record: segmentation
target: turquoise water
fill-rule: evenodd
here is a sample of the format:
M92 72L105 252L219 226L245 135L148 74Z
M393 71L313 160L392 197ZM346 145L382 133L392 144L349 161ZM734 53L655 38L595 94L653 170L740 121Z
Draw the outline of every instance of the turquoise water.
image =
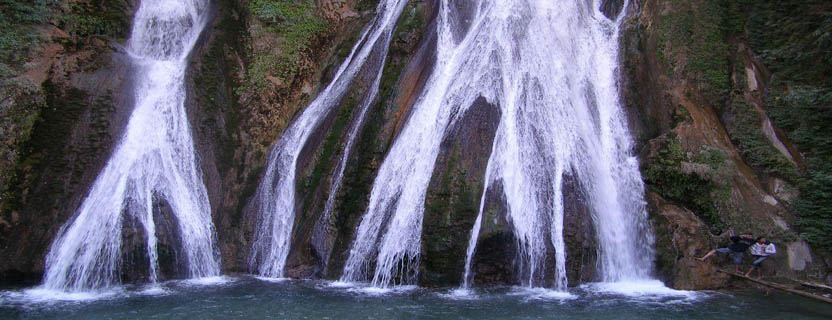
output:
M727 293L709 292L675 292L667 290L658 294L605 292L608 288L589 286L571 289L568 295L551 291L510 288L480 289L467 294L445 290L436 290L408 287L387 291L340 286L336 283L316 281L265 281L247 277L204 283L169 282L158 288L129 288L87 300L90 296L62 297L76 300L56 301L54 293L28 290L0 291L0 319L259 319L575 319L832 319L832 306L793 296L774 293L767 295L760 291Z

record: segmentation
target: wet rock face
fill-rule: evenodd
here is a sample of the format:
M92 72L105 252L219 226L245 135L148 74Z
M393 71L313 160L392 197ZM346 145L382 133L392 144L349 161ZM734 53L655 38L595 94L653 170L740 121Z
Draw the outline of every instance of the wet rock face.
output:
M789 268L795 271L804 271L808 265L809 265L813 262L811 251L807 243L803 241L798 241L790 243L783 245L788 250L784 250L788 257L788 264Z
M53 239L60 227L70 219L99 171L104 165L125 123L132 105L130 96L123 93L130 87L131 66L123 51L115 43L124 40L115 38L126 36L126 31L91 35L44 26L43 45L30 60L31 70L0 85L4 98L0 104L10 103L14 107L31 107L31 114L24 116L33 122L24 139L16 140L14 145L2 145L0 149L16 151L16 160L7 167L3 164L3 173L15 173L12 181L0 181L0 236L0 282L4 281L7 274L39 278L43 270L44 258ZM102 10L95 1L77 1L76 5L89 13L114 15L114 19L128 20L133 10L129 3L119 2L115 9ZM5 91L11 86L22 85L22 90ZM14 134L0 129L0 135ZM4 112L17 109L5 109L5 105L0 108ZM19 113L2 116L19 117ZM6 129L18 130L19 126Z
M462 118L451 127L440 147L441 149L427 193L422 232L422 243L420 284L431 286L445 286L458 285L462 279L466 254L471 231L477 216L483 187L483 179L501 114L499 108L487 102L484 98L480 97L475 101Z
M622 96L640 156L643 176L650 192L651 217L656 232L657 272L667 283L679 288L721 288L730 283L712 276L711 269L723 265L721 259L713 259L705 265L689 259L692 254L701 255L725 240L701 230L710 229L768 235L772 241L786 244L794 240L796 217L788 204L796 196L794 187L795 167L801 168L801 155L767 116L766 96L772 76L746 41L744 28L727 28L720 23L728 15L744 16L731 2L645 0L631 3L622 26ZM812 277L810 272L794 272L783 259L773 259L767 274L795 278ZM681 40L684 34L692 34L692 38ZM686 19L697 23L679 24ZM813 268L824 268L816 263Z
M383 49L379 43L374 49L357 74L349 89L339 103L322 121L308 139L297 160L297 194L295 224L291 249L287 261L287 272L303 274L307 277L319 278L331 271L328 264L332 256L334 243L340 238L351 234L343 230L356 228L357 224L338 225L337 220L358 222L354 211L348 216L342 211L336 194L333 203L333 211L324 216L325 207L330 195L331 186L337 178L335 171L344 154L349 134L358 123L361 110L380 69L390 60L404 58L412 52L412 48L399 51L389 49L386 56ZM416 35L413 46L419 41L419 33L412 30L408 33L402 32L403 27L398 29L397 37L390 46L396 46L395 42ZM367 127L366 120L356 130L357 134ZM354 147L348 156L353 157L356 151ZM359 164L348 161L347 166ZM396 66L400 61L390 62ZM366 108L373 108L372 102ZM342 179L342 188L338 192L344 192Z
M329 82L334 72L349 52L364 26L372 17L376 2L369 0L336 0L316 1L313 10L327 21L328 30L315 35L308 50L298 55L297 72L285 78L271 70L258 70L264 57L281 56L283 34L247 10L247 3L233 0L216 1L216 16L193 53L190 69L187 75L188 97L187 108L193 128L216 225L224 271L251 272L248 259L254 227L258 223L254 208L248 207L265 169L268 152L292 120ZM432 19L430 1L412 1L406 9L390 48L377 103L372 105L347 165L341 190L335 199L335 209L330 217L321 217L333 178L332 174L342 152L347 134L358 113L358 106L375 75L368 65L333 112L314 131L298 158L295 225L286 270L288 276L306 278L338 278L351 241L352 233L363 213L376 170L395 133L395 127L412 100L401 97L412 92L429 76L430 58L433 53L422 41L426 19ZM250 77L259 72L265 72L268 80L262 87L249 87ZM238 36L250 33L251 38Z
M650 140L673 128L674 110L665 97L662 77L665 71L661 67L656 54L658 39L643 30L646 23L641 22L642 17L654 14L656 5L651 3L644 4L638 9L633 3L628 10L628 16L623 23L622 35L620 41L622 75L621 79L622 89L622 102L626 111L630 131L640 148Z
M308 278L339 278L348 254L354 232L366 209L376 173L393 139L397 122L405 111L410 108L419 92L419 88L430 75L431 61L434 53L430 46L432 34L427 36L424 27L432 16L429 5L424 1L412 1L406 7L397 25L386 56L378 54L382 49L379 44L359 73L331 117L335 118L317 128L319 137L310 137L298 161L298 201L292 247L287 260L287 274L301 274ZM334 198L332 211L324 216L324 211L331 187L335 182L337 165L344 153L349 133L357 123L362 105L382 63L384 67L376 100L370 103L364 120L358 128L345 168L341 186ZM336 68L340 61L332 61L332 68ZM347 49L353 44L344 42Z
M497 181L490 186L487 192L481 229L472 265L474 283L479 286L512 285L521 284L521 279L525 279L529 276L520 272L523 262L518 254L517 242L507 214L507 207L503 198L502 182ZM566 269L568 286L576 286L584 283L598 280L596 235L590 209L586 202L586 196L574 176L566 175L563 180L564 204L564 238L566 253ZM540 280L549 286L554 280L554 247L547 244L546 265ZM551 244L551 239L546 239L547 243Z
M689 210L667 202L658 195L652 192L647 195L648 209L655 234L657 255L656 259L656 273L667 285L680 290L702 290L723 288L729 280L727 275L717 272L719 264L724 257L715 256L706 262L700 262L695 258L703 256L712 249L713 244L707 226Z
M764 275L794 277L827 273L830 258L812 251L805 243L788 237L796 219L786 207L799 196L793 182L750 162L733 130L743 119L738 111L754 111L754 127L773 149L801 167L800 154L766 116L765 100L772 77L755 53L740 40L725 39L731 69L715 72L729 75L730 98L707 96L702 74L686 67L697 44L675 47L672 36L687 13L702 19L706 1L631 0L622 30L621 71L622 97L643 167L662 162L658 147L674 138L684 159L677 169L679 174L719 182L725 189L711 188L690 203L660 196L662 186L648 182L648 204L656 238L656 275L677 289L714 289L728 286L728 279L714 271L727 261L716 257L704 264L693 259L725 241L709 233L710 228L771 234L781 253L764 267ZM320 37L299 59L297 73L289 80L268 75L265 90L245 87L259 58L280 54L282 39L249 13L246 0L213 0L214 19L195 49L187 76L187 106L209 196L225 272L248 272L248 254L256 217L245 215L245 208L260 181L269 149L292 120L330 78L377 2L369 0L323 0L314 2L333 30ZM31 134L15 156L1 149L0 169L16 172L14 180L0 181L0 188L11 186L0 203L0 282L28 275L38 279L49 244L58 230L72 215L108 157L131 109L129 61L107 35L83 38L53 27L39 56L32 58L32 69L22 76L35 84L10 93L0 104L0 111L7 112L9 105L35 110ZM337 111L326 120L304 151L298 176L310 176L318 167L323 174L299 189L297 221L287 272L288 277L338 279L378 169L387 149L403 126L435 62L434 1L410 1L401 24L410 30L398 30L391 46L377 103L372 106L348 165L334 215L324 220L320 215L345 134L339 131ZM482 194L484 171L500 115L499 108L480 99L450 131L442 145L425 203L420 284L428 286L455 286L462 280L466 250ZM489 188L473 268L475 285L519 284L517 247L498 181ZM568 175L564 180L564 233L567 255L567 275L570 286L597 279L597 243L591 215L579 184ZM162 279L183 277L176 225L162 201L154 210ZM140 282L148 278L145 236L136 220L126 219L122 234L123 281ZM470 1L452 1L451 15L459 38L468 30L474 10ZM622 14L623 0L601 0L599 9L611 19ZM696 158L713 150L725 157L715 163L704 163ZM721 99L745 102L747 109L725 109ZM326 155L321 151L328 137L334 137L334 152ZM0 131L2 142L15 141L4 136L19 127L9 126ZM697 202L716 206L712 213L696 209ZM122 18L128 18L137 1L130 0ZM85 6L100 6L100 1L80 1ZM350 90L360 95L367 82ZM344 121L348 126L354 117L348 113Z
M120 278L123 283L147 283L150 276L149 273L149 261L147 253L147 235L140 221L133 215L127 213L126 209L123 213L123 223L121 233L121 273Z
M328 83L315 81L324 77L325 68L334 69L343 57L342 51L349 52L351 44L350 36L359 32L367 17L358 17L355 10L357 3L369 1L341 0L324 1L303 10L315 11L311 16L325 19L329 30L306 35L309 46L286 63L292 64L292 72L288 75L279 74L278 66L261 63L285 57L286 44L281 42L285 35L271 25L272 21L262 21L249 10L250 2L231 0L213 1L214 17L193 52L186 80L188 91L186 106L194 133L217 232L224 271L249 272L249 252L257 217L248 206L265 169L268 152L297 113L311 101L317 90ZM311 169L321 162L328 164L332 158L321 159L317 152L338 114L334 112L316 132L316 136L304 150L300 168ZM300 202L316 204L327 188L326 175L306 193ZM297 225L308 229L314 223L315 207L298 205L298 216L304 220ZM311 251L299 247L301 259L295 264L320 265L318 258L307 255ZM252 78L261 74L265 76L266 81L255 86ZM293 240L300 243L308 238L309 231L303 231L304 236ZM309 275L308 271L290 271L294 274ZM240 37L246 33L251 37Z
M598 250L595 231L591 216L591 212L586 202L586 196L574 176L566 175L563 180L564 204L564 238L566 253L566 266L568 285L574 286L584 283L598 280L596 263Z
M154 196L153 220L155 225L155 234L157 241L157 259L159 268L158 273L159 280L179 279L188 277L187 268L187 259L185 255L184 242L181 236L180 228L178 219L174 215L172 209L167 201L163 197Z
M431 29L436 7L432 7L429 1L411 1L405 9L395 31L382 75L377 101L370 107L365 124L358 137L345 171L341 191L336 198L336 208L328 219L320 219L313 235L313 245L324 259L321 277L336 279L340 277L352 243L355 230L366 211L377 172L387 152L406 119L409 112L421 92L421 88L431 75L434 60L436 35Z
M512 230L507 215L508 211L502 181L498 180L491 183L484 196L485 200L482 210L483 214L479 236L472 261L471 270L474 284L478 286L484 286L504 284L518 284L519 280L516 274L517 265L518 243Z
M474 279L475 286L489 286L511 284L519 284L515 268L518 262L516 261L517 253L517 242L514 235L511 231L506 230L498 232L491 233L481 238L477 246L477 252L474 258L472 267Z
M154 234L156 238L157 270L157 279L160 281L185 278L188 276L187 269L187 260L184 255L183 244L180 234L178 221L167 201L158 194L154 194L153 199L152 217L154 225ZM121 253L120 278L123 283L147 283L151 280L147 232L139 217L147 214L142 206L129 202L122 213L123 223L121 233Z
M623 9L624 4L625 0L602 0L600 10L610 19L616 19L619 15Z

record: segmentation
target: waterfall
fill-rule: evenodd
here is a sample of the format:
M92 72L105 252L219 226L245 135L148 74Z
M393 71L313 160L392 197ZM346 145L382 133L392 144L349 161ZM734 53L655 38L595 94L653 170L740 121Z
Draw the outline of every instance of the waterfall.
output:
M184 106L185 95L184 78L189 54L207 21L207 0L141 0L127 46L128 53L137 68L134 96L135 105L121 139L72 219L60 231L47 254L44 288L66 291L86 291L110 287L120 283L122 226L126 217L138 221L146 236L150 283L158 280L157 243L153 207L163 205L156 200L163 199L174 216L185 266L188 277L204 277L220 275L220 264L210 207L195 151L191 131Z
M599 12L600 1L561 0L471 1L463 6L472 12L467 20L455 2L444 0L440 3L437 29L438 39L435 70L412 109L410 117L382 163L372 189L369 206L359 225L341 281L370 281L380 287L414 282L418 270L425 196L444 135L480 96L501 109L501 116L485 175L485 187L466 260L465 286L472 280L471 269L488 188L500 184L507 206L507 215L518 245L518 273L524 286L542 286L547 274L553 271L554 287L563 291L566 287L566 256L563 235L563 176L571 176L585 192L598 238L599 269L603 282L648 279L651 268L653 242L646 216L643 186L617 90L618 31L620 20L612 21ZM546 259L553 250L554 264Z
M395 25L408 0L381 0L376 10L377 14L363 32L349 55L341 65L330 83L290 126L281 137L269 154L267 170L258 188L252 204L256 208L258 219L249 265L260 275L267 277L283 277L285 263L289 252L295 215L295 187L297 159L308 138L326 116L339 104L356 77L369 60L377 62L374 81L361 104L357 121L351 127L344 150L336 168L335 179L330 188L323 215L326 216L332 213L334 199L340 187L349 153L368 109L377 94L385 59Z

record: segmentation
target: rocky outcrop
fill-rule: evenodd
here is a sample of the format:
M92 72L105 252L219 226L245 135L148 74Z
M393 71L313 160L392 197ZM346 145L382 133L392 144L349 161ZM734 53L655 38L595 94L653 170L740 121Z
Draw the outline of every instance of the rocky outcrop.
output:
M221 248L224 270L235 272L249 272L248 260L256 217L247 206L262 176L269 150L292 120L330 80L338 66L349 52L363 26L373 14L374 1L314 1L292 2L307 21L271 21L257 4L240 1L218 1L214 23L203 37L203 44L194 52L189 75L189 94L188 108L197 141ZM287 261L286 274L293 277L338 277L351 239L352 233L364 210L375 173L402 117L402 110L408 107L427 75L432 53L429 41L421 41L428 19L432 19L430 3L414 0L405 10L395 34L387 59L377 102L373 103L348 161L340 193L336 197L333 213L327 217L321 217L336 164L342 153L349 128L356 120L358 108L374 76L371 64L383 62L375 58L365 67L340 103L318 126L304 147L298 160L296 211L291 250ZM305 39L288 39L298 34L286 34L292 23L326 24L325 28L302 34ZM289 40L306 42L305 48L294 46Z
M502 181L496 181L490 185L485 197L482 224L472 265L475 284L482 286L505 285L515 285L523 283L522 279L528 279L528 274L524 273L523 258L519 255L515 236L503 194ZM566 269L567 285L574 286L598 280L596 265L598 254L595 227L584 189L571 173L563 176L564 208L563 227L566 255ZM538 284L552 285L554 279L553 267L549 262L554 260L554 249L548 232L545 232L547 247L544 260L546 264L541 276L534 281Z
M13 94L2 101L4 114L12 115L16 122L3 131L3 142L11 147L0 164L3 170L0 221L0 273L7 282L7 275L28 274L37 279L43 269L43 260L49 245L61 226L69 220L106 160L132 108L129 93L131 66L122 51L135 1L120 1L104 4L97 0L68 2L50 9L56 15L35 28L45 37L44 46L27 59L31 66L17 78L28 85L2 88ZM340 62L352 39L372 13L373 1L327 1L323 7L316 8L313 1L291 3L303 11L303 17L317 27L286 42L288 30L275 27L273 20L263 19L252 2L231 0L211 1L212 20L192 53L187 78L188 94L186 103L212 208L225 271L246 272L253 220L243 215L243 209L258 183L267 151L298 110L306 105L332 68ZM160 242L160 264L163 279L175 278L181 274L177 256L176 243L175 222L165 217L164 204L156 212ZM141 270L142 234L127 221L123 230L125 270ZM147 275L127 271L125 281L142 281ZM279 65L271 64L270 58L284 62Z
M411 107L414 97L410 96L427 80L433 57L432 46L434 35L427 26L433 18L434 7L427 1L413 1L406 6L398 22L386 57L376 55L366 64L342 101L342 106L333 122L321 126L319 136L323 143L308 143L301 156L308 159L298 168L305 190L315 190L311 192L302 192L302 197L299 201L292 247L287 263L287 273L304 277L327 278L338 278L349 253L349 247L353 239L353 234L366 209L376 173L397 132L395 129L403 111ZM330 216L323 216L325 202L329 196L330 184L334 183L336 163L343 155L348 131L356 124L360 105L376 75L373 71L384 62L381 81L376 99L370 106L365 119L361 126L346 164L341 187L335 198Z
M216 14L210 27L202 37L201 44L194 52L188 75L188 111L195 135L217 230L224 271L249 272L248 260L256 217L247 213L246 208L259 183L266 165L266 157L273 144L299 111L308 104L349 50L362 25L372 14L370 1L323 1L317 8L312 0L287 3L298 10L295 20L270 19L267 10L257 6L267 2L224 0L214 2ZM314 156L300 160L306 169L319 161L329 164L332 158L322 159L314 152L322 143L337 118L335 112L317 132L303 154ZM308 229L313 220L306 215L312 209L298 206L303 222L296 225L301 229ZM299 33L291 33L294 24L306 23L309 30ZM320 265L314 260L302 259L293 264ZM311 198L320 198L320 192L304 191ZM309 271L291 273L300 276L313 276ZM325 190L325 183L316 183L317 190ZM308 199L303 199L303 203L313 203ZM317 270L302 266L302 270Z
M587 195L580 185L572 175L565 175L563 181L564 199L564 239L567 259L566 263L567 281L570 286L576 286L588 282L599 281L596 265L598 254L598 244L596 238L595 225L592 220L591 210L588 206Z
M732 2L712 1L678 1L644 0L631 4L622 38L622 58L625 101L641 152L642 171L651 194L648 198L651 219L657 232L657 272L676 288L704 289L725 287L726 279L713 271L719 260L703 265L689 259L703 254L720 243L720 234L730 229L764 235L782 246L795 241L796 216L787 204L795 197L793 182L802 166L802 156L767 116L765 98L770 74L748 45L742 28L744 16ZM770 263L769 276L800 278L817 276L780 263L792 258L785 252Z
M601 2L600 9L608 18L612 19L616 19L624 8L625 0L603 0Z
M701 262L696 259L712 249L712 236L708 231L708 227L690 210L669 203L656 193L651 192L647 196L648 207L652 215L651 220L654 227L657 254L656 261L656 270L667 284L677 289L684 290L703 290L723 288L729 280L729 276L718 272L718 268L714 264Z
M470 234L478 213L484 185L483 179L491 152L494 139L500 120L501 112L498 107L488 103L484 98L479 98L451 128L441 145L433 176L429 185L425 202L425 211L423 216L420 284L431 286L461 285Z
M622 94L648 190L646 199L656 239L656 274L668 284L678 289L717 289L736 284L715 271L724 261L718 258L702 263L692 259L725 242L724 237L730 229L768 235L781 252L764 267L765 277L828 279L831 255L812 247L801 236L795 207L803 202L804 177L821 158L781 125L790 123L770 111L803 89L782 84L782 70L768 66L746 23L749 11L728 0L630 0L621 41L621 71ZM129 94L131 67L122 50L135 1L75 0L49 8L49 18L26 25L45 40L34 50L21 50L25 58L8 59L0 53L0 94L0 192L0 283L22 275L38 278L49 245L62 224L69 220L112 150L132 106ZM209 196L225 272L249 272L248 259L255 219L246 208L261 178L269 150L291 122L333 76L378 2L370 0L267 1L213 0L211 22L193 53L187 76L187 107ZM412 0L403 13L386 59L379 93L358 133L331 216L321 216L336 163L342 155L346 136L373 75L365 71L336 108L316 129L299 158L295 227L287 267L289 277L338 279L357 225L365 211L378 167L404 124L433 67L436 38L433 21L437 9L435 1ZM472 267L477 285L519 284L517 242L511 229L500 181L493 182L483 197L483 177L500 114L499 108L480 99L452 128L442 146L426 198L419 284L430 286L454 286L461 282L469 236L482 198L486 198L483 222ZM564 225L569 285L597 280L595 231L581 186L568 175L564 177ZM153 215L158 224L160 266L163 279L181 277L174 220L167 215L164 203L158 203ZM124 281L139 282L146 280L143 238L136 221L126 221L123 233ZM461 31L466 29L472 9L460 0L450 7ZM620 16L625 1L611 0L598 2L607 17ZM294 9L292 16L277 16L265 5L278 3ZM19 64L8 77L6 65Z
M70 218L105 161L125 123L131 97L123 93L130 85L131 67L120 44L128 33L122 23L129 21L132 10L132 1L117 1L104 6L100 1L73 1L65 6L35 8L36 12L45 16L43 23L34 27L35 37L41 37L41 43L34 44L23 70L11 79L4 79L0 89L4 92L0 113L12 123L2 129L3 155L0 166L3 172L0 185L3 195L0 204L0 281L23 276L40 277L47 248L61 226ZM78 20L80 16L96 17L83 23Z

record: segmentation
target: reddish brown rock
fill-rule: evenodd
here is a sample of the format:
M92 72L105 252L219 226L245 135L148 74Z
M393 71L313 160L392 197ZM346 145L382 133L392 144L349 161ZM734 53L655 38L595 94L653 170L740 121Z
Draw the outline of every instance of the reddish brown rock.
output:
M668 202L655 193L650 192L647 196L649 212L656 238L657 262L657 271L659 275L671 287L682 290L694 290L717 289L724 287L729 279L727 275L717 272L719 259L710 259L704 263L695 259L704 255L711 250L711 236L708 232L708 227L697 217L691 211Z

